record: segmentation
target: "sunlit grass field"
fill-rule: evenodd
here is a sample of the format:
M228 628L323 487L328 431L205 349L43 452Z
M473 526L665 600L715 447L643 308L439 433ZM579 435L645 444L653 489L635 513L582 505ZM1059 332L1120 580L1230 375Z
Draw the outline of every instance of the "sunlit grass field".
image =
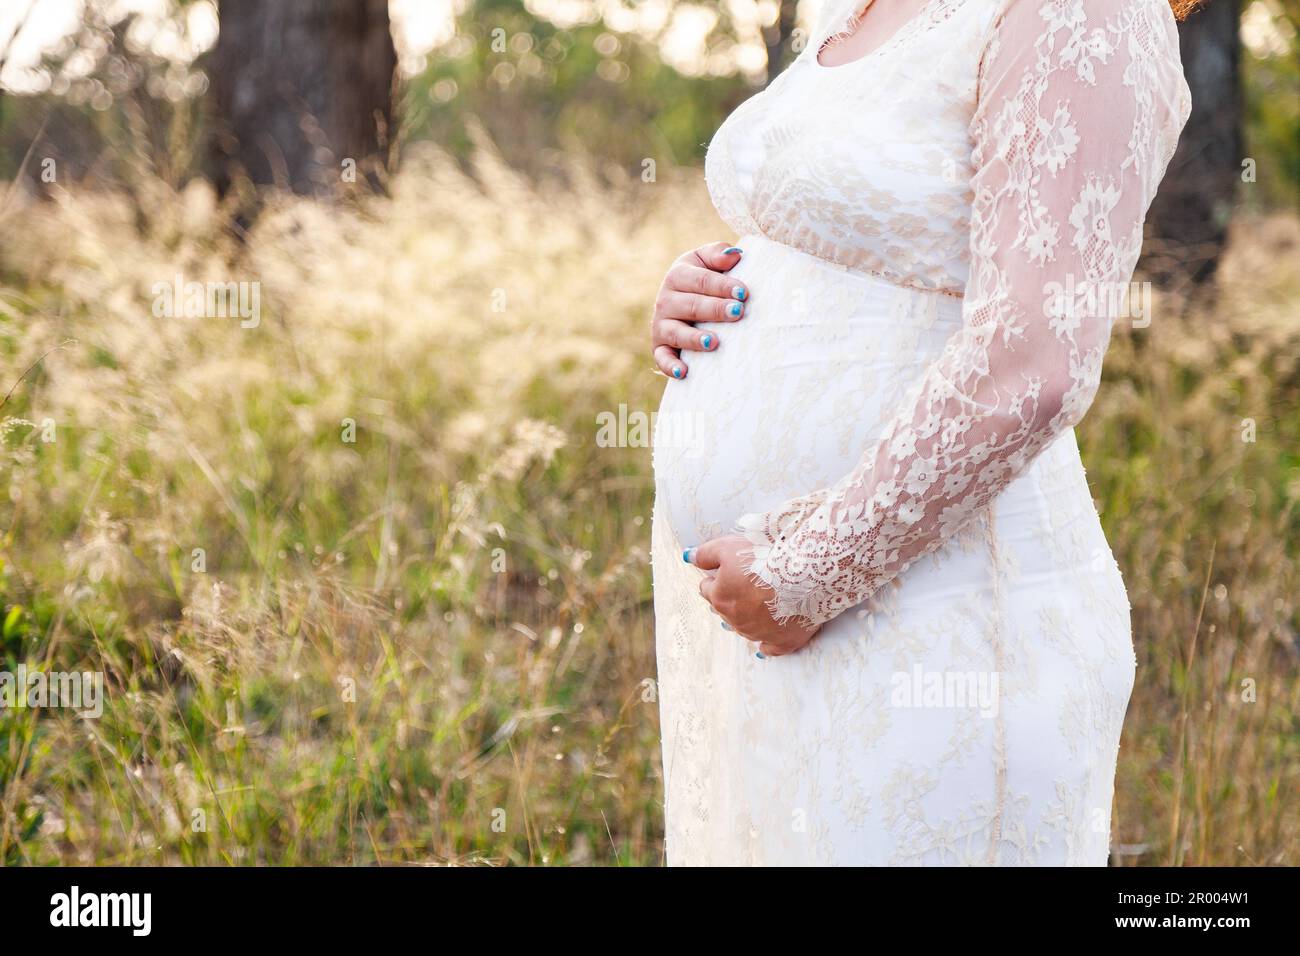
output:
M695 169L609 184L575 163L562 182L532 186L482 151L471 174L431 151L410 155L388 198L325 205L280 199L237 239L205 186L138 185L135 197L59 190L56 203L7 202L0 228L0 383L4 487L0 500L1 669L103 671L108 691L103 718L89 721L62 710L0 709L0 860L10 864L661 864L663 848L649 556L650 449L597 444L601 412L653 412L663 387L645 348L650 301L671 258L702 241L733 238L715 218ZM1300 481L1300 221L1275 217L1240 223L1218 296L1157 295L1149 328L1118 328L1102 393L1080 432L1086 466L1132 599L1139 672L1125 730L1116 792L1113 861L1118 865L1295 863L1300 829L1300 613L1296 600ZM260 283L260 324L244 329L237 318L155 318L154 285L184 280Z

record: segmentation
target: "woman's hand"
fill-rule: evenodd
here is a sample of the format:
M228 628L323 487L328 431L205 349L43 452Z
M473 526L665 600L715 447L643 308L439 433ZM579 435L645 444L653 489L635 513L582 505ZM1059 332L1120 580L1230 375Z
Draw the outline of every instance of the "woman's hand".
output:
M651 327L653 355L658 368L670 378L683 379L689 370L681 356L683 350L712 351L718 349L719 337L715 331L694 329L693 322L732 322L741 318L749 292L746 286L721 274L734 267L740 260L742 249L718 241L679 256L667 273L656 298Z
M812 640L819 628L799 622L797 618L780 625L773 619L767 603L773 594L772 589L748 575L744 569L751 548L749 540L740 535L730 535L713 539L683 552L683 559L710 573L700 584L700 593L723 619L724 626L746 639L757 643L759 657L781 656L799 650Z

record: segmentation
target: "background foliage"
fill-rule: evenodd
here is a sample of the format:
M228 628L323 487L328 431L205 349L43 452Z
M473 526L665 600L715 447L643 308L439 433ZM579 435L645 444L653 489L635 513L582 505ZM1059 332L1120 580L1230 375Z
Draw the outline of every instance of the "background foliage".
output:
M403 88L401 161L378 193L326 201L271 193L255 222L239 226L200 172L203 70L131 49L125 25L91 22L94 69L39 96L0 95L6 185L0 204L0 555L0 667L104 671L110 689L104 718L88 722L62 711L0 709L0 860L6 863L661 863L661 790L648 547L652 490L649 449L597 447L599 413L653 413L664 381L651 373L645 340L647 311L666 266L681 250L728 235L708 204L696 161L715 124L749 87L741 76L689 77L660 62L652 44L592 25L560 29L497 2L461 23L469 42L428 60ZM1248 186L1214 287L1159 293L1151 327L1117 329L1102 391L1079 436L1092 487L1130 590L1139 667L1116 781L1115 864L1293 864L1300 832L1300 610L1296 606L1300 484L1300 251L1293 30L1289 54L1247 57L1247 139L1261 175ZM261 281L262 323L152 317L153 285L180 272L188 279ZM33 161L54 151L67 173L50 185L32 179ZM507 23L508 52L494 54L482 40ZM712 44L730 44L724 17Z

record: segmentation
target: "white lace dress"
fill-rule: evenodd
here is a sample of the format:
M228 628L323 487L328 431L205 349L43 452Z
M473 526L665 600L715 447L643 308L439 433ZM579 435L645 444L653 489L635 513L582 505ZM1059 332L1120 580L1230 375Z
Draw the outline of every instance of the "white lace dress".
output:
M744 320L720 326L721 348L690 355L690 376L667 384L656 428L653 552L668 862L681 864L1105 864L1118 742L1135 669L1126 592L1096 515L1072 429L1094 396L1110 331L1141 247L1143 220L1191 106L1166 0L930 0L916 17L867 56L833 68L816 60L823 43L855 28L859 0L830 0L811 43L771 86L738 107L712 139L705 168L712 199L745 251L733 273L752 289ZM776 589L775 614L826 623L811 645L790 656L756 660L753 645L725 630L697 590L701 572L681 560L682 548L740 529L755 544L751 572Z

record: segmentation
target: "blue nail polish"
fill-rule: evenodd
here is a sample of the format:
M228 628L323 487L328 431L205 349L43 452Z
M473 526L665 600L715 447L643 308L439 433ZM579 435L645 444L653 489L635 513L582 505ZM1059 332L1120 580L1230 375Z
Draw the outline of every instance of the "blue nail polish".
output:
M727 308L727 314L733 318L739 318L743 310L743 306L738 302L732 302Z
M711 347L713 339L711 335L707 334L703 336L701 344L703 348L707 350Z
M734 254L741 253L744 251L738 247L733 246L724 250L722 254Z
M682 558L685 563L691 563L691 555L693 549L689 548L685 548L682 554Z
M729 631L732 631L733 629L726 621L722 621L721 624L722 629Z
M682 375L682 371L680 366L674 366L672 372L673 377L677 379L681 379Z
M766 656L761 651L757 651L755 654L756 659L761 660L767 660Z
M743 302L747 299L748 292L743 286L737 286L732 289L732 294L734 298Z

